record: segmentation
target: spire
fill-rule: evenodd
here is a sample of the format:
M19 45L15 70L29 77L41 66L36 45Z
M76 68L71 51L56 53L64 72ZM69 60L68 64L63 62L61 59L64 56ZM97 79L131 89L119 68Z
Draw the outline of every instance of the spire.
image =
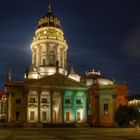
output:
M71 67L70 74L75 74L75 71L73 67Z
M112 80L115 85L116 81L115 76L114 75L112 79Z
M50 4L48 7L48 13L52 13L52 8Z
M127 85L127 81L124 81L124 85Z
M12 71L10 69L7 76L7 81L10 81L8 82L12 81Z

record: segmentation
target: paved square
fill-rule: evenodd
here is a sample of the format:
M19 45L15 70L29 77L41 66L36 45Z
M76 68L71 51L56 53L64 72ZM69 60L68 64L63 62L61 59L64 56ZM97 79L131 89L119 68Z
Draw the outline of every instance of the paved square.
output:
M140 129L130 128L40 128L42 129L36 128L0 128L0 140L140 140Z

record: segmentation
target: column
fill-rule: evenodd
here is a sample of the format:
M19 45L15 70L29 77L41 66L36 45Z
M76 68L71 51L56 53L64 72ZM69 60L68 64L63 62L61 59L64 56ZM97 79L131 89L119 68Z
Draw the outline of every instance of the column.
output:
M9 121L9 112L8 114L9 110L9 93L6 93L6 119L5 117L7 124Z
M39 52L38 54L39 48L36 48L36 67L40 66L39 65Z
M24 91L26 92L25 95L25 111L26 109L25 113L26 111L25 118L25 122L28 122L28 118L29 114L28 109L28 99L29 91Z
M100 103L99 98L100 98L98 94L96 97L95 95L95 99L96 111L96 117L95 124L96 126L100 126L100 110L99 112L100 108L100 104L99 106Z
M50 90L50 115L51 123L53 123L53 90Z
M64 123L64 91L62 91L61 96L61 103L62 109L61 107L62 111L61 109L62 117L62 123Z
M40 114L41 110L40 105L40 100L41 92L42 91L38 90L38 121L40 124Z
M37 61L39 61L39 65L38 66L42 65L41 64L41 55L42 57L41 50L41 46L39 46L39 51L38 49L39 53L38 51L39 56L39 60Z
M87 106L87 92L85 92L84 95L84 109L83 114L84 112L83 117L84 115L84 120L82 121L87 122L87 113L88 115Z
M77 115L76 112L77 114L76 110L77 112L76 99L76 93L77 92L73 91L73 114L74 122L76 122L76 117Z
M9 93L9 96L7 102L8 100L8 104L9 108L7 109L8 111L8 122L10 123L11 122L11 118L12 112L11 114L12 104L11 105L12 101L11 93Z
M112 123L113 127L115 124L114 120L114 116L116 108L116 101L117 95L115 94L113 95L112 96L113 105L112 112Z
M15 103L14 100L15 102L14 96L15 98L15 94L13 93L11 93L11 122L14 122L15 120Z
M34 50L32 50L32 66L34 66Z

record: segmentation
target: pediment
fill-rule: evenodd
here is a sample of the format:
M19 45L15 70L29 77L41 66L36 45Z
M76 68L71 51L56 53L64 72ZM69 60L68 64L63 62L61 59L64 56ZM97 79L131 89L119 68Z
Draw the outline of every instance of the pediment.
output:
M51 86L52 88L52 86L59 87L76 87L87 88L87 86L68 77L59 73L57 73L55 74L41 78L42 79L34 79L30 80L30 79L25 81L25 84L30 86L45 87Z

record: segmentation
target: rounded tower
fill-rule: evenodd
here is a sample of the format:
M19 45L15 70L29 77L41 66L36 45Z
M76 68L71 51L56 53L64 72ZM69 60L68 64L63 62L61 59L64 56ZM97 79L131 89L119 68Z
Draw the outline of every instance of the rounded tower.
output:
M64 37L64 34L61 28L60 20L56 17L53 14L51 6L49 4L47 14L40 19L38 23L37 29L33 38L33 40L31 44L32 56L32 64L28 72L28 74L26 72L26 79L28 75L28 78L31 79L36 79L41 78L47 75L51 75L55 73L56 73L56 62L59 62L59 73L66 75L67 73L67 52L68 46Z

